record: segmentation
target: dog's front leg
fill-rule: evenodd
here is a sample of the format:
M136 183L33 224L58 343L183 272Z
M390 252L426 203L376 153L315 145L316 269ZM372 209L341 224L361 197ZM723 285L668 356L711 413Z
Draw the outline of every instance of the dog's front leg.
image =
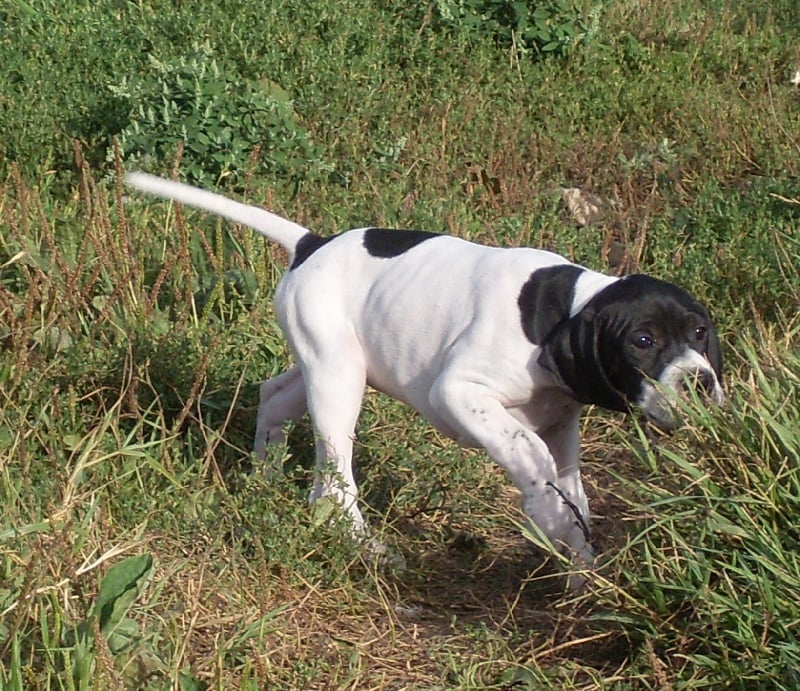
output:
M482 446L497 463L505 469L522 494L524 512L545 534L554 545L569 552L579 566L591 566L594 556L588 540L588 515L581 515L587 509L579 479L575 480L576 467L568 469L568 487L560 488L559 471L553 455L544 440L509 414L490 387L464 379L452 373L446 373L439 378L431 390L431 403L440 415L448 421L464 441ZM565 492L576 494L572 499Z
M556 424L542 431L539 435L545 443L555 462L558 479L556 486L557 492L561 494L564 501L572 510L587 536L590 530L590 516L588 504L582 482L580 470L580 435L579 426L580 410L578 407L573 414L567 414Z

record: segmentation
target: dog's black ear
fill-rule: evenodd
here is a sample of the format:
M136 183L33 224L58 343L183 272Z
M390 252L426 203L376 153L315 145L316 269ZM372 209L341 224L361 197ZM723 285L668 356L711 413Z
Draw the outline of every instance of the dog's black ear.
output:
M598 345L609 336L602 334L604 326L602 313L598 313L593 309L588 307L554 329L544 343L538 361L540 365L552 373L563 387L570 391L579 402L598 405L607 409L623 411L628 410L628 406L622 394L613 385L608 377L606 358ZM611 338L612 343L618 339Z

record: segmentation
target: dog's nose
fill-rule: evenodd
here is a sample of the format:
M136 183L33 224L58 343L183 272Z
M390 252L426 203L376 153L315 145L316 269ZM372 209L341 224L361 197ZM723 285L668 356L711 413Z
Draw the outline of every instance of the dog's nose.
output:
M715 386L715 380L713 375L710 371L703 369L699 369L687 375L684 381L684 385L687 389L691 388L706 395L711 395Z

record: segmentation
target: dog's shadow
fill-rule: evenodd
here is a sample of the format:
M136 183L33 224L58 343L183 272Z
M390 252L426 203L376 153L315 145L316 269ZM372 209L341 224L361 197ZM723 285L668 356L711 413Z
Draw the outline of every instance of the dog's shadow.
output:
M575 597L565 589L565 577L551 558L535 547L519 532L510 526L506 531L498 530L484 539L467 533L456 534L443 545L408 555L408 569L390 577L389 584L393 592L394 614L400 625L420 632L431 639L484 636L510 647L519 659L536 658L536 664L547 664L546 658L554 651L550 664L577 664L595 669L614 670L629 656L637 644L615 626L592 620L597 608L590 594Z
M458 614L487 621L517 616L526 616L526 612L537 612L564 594L564 582L550 558L528 542L512 525L506 530L498 530L488 537L481 536L468 532L456 532L445 542L426 547L416 540L414 544L415 551L406 554L407 568L395 575L394 580L400 595L423 606L449 615Z

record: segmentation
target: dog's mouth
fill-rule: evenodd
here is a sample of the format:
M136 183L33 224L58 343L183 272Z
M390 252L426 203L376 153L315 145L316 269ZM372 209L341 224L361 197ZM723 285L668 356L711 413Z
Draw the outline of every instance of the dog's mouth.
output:
M673 432L682 423L681 404L698 398L720 406L724 404L724 392L718 377L705 358L698 353L694 356L679 359L667 366L659 379L655 382L646 380L643 382L642 393L637 404L648 421L664 432ZM699 358L703 359L701 363L697 363Z

